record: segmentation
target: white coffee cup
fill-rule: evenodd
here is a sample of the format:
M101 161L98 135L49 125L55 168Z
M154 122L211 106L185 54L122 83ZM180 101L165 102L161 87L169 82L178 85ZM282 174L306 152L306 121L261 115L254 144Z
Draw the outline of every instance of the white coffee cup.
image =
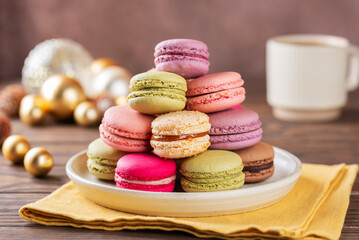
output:
M266 64L267 86L267 101L273 108L273 112L274 116L283 120L296 121L328 121L336 119L340 116L341 110L347 101L348 92L357 88L359 84L359 49L349 43L347 39L341 37L325 35L298 34L273 37L267 41Z

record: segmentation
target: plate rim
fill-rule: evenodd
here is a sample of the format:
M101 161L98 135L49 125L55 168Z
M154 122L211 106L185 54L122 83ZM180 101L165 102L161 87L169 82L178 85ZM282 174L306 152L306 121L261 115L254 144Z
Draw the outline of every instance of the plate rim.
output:
M66 166L66 173L69 178L74 182L78 182L87 186L95 187L95 188L108 191L116 191L120 194L125 194L134 196L145 197L151 197L170 199L176 199L180 198L185 200L188 199L220 197L221 198L225 198L229 195L238 194L244 195L251 194L255 191L265 191L266 188L271 189L280 187L282 185L287 185L289 182L296 181L299 177L302 171L302 162L293 154L285 150L275 146L273 146L275 152L280 152L286 155L289 155L290 159L295 162L295 168L293 172L289 175L276 181L253 187L249 188L243 188L239 189L222 191L210 192L151 192L117 188L116 186L110 186L103 184L91 181L76 174L72 167L73 162L77 160L79 156L86 154L87 150L80 151L74 155L67 161Z

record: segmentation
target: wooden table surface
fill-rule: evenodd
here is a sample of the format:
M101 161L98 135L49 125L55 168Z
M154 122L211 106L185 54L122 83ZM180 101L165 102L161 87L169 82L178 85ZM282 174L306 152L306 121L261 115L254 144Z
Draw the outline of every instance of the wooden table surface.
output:
M18 214L19 208L25 204L38 200L46 196L63 184L69 181L65 171L65 164L72 155L87 148L88 143L98 137L98 130L94 128L85 128L79 127L74 124L55 124L39 127L30 127L25 125L16 118L12 120L13 134L20 134L28 138L32 146L41 146L49 150L53 156L55 161L54 167L47 178L35 178L29 175L22 166L12 165L1 154L0 159L0 239L115 239L196 239L192 235L180 232L167 232L150 230L109 232L99 230L79 229L68 227L48 227L23 220ZM299 157L303 162L308 163L333 164L344 163L350 164L359 162L359 91L352 92L349 97L349 104L344 110L342 117L337 121L329 123L290 123L277 120L273 118L270 107L266 104L264 88L254 85L247 89L247 99L244 106L259 113L263 126L263 140L271 144L287 150ZM357 178L352 190L349 207L342 232L341 239L359 239L359 179Z

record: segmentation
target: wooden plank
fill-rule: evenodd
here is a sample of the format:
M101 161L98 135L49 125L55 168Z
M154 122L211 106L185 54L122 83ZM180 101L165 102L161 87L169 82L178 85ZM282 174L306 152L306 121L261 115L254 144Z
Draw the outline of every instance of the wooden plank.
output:
M99 132L97 127L90 128L86 128L80 127L75 124L63 124L48 126L43 126L31 127L24 124L18 119L12 119L11 123L12 125L12 134L18 134L22 135L28 139L32 143L45 143L49 142L56 143L63 143L82 144L90 141L99 137Z
M4 165L0 167L0 193L36 192L39 193L49 193L55 190L60 186L69 181L69 180L65 172L65 165L59 165L55 164L49 175L43 178L36 178L31 175L21 166Z
M63 227L48 227L40 226L36 224L29 223L21 227L0 227L0 231L1 239L11 240L28 239L41 239L62 240L66 239L81 240L95 239L108 240L118 239L129 240L151 239L155 240L160 239L175 239L192 240L199 239L194 236L183 232L175 231L166 232L158 230L139 230L133 231L129 230L117 231L92 230L88 229L79 229Z

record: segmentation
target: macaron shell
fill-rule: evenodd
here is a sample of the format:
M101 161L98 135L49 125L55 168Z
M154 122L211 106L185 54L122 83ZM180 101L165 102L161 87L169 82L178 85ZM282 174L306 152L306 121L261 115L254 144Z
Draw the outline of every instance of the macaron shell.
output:
M173 112L165 114L159 116L153 121L151 125L152 129L152 133L155 135L180 135L191 134L202 133L206 132L210 130L209 117L204 113L196 111L179 111L177 112Z
M129 99L129 104L131 108L142 113L147 114L156 114L154 115L170 112L176 111L180 111L184 109L187 101L168 97L170 96L154 96L156 95L150 96L150 95L146 97L138 97Z
M145 115L138 112L127 106L115 106L110 108L105 111L104 116L102 122L102 129L112 134L128 138L139 139L151 139L151 122L155 117L149 115ZM136 128L132 127L136 125Z
M97 139L91 142L88 147L87 154L88 158L94 160L99 163L99 164L104 165L116 166L118 159L122 157L127 154L129 153L121 151L120 151L111 147L107 144L103 142L100 138L97 138Z
M242 86L238 88L230 89L198 96L192 97L187 97L187 110L195 110L206 113L209 113L221 111L228 109L242 103L245 99L245 90Z
M223 90L242 87L244 83L244 81L239 73L235 72L222 72L220 73L209 74L198 78L189 80L187 86L188 89L186 93L187 96L190 97L211 93L217 92Z
M94 160L92 159L88 159L87 162L87 167L90 173L94 176L100 179L107 180L114 180L115 170L115 166L113 166L103 165L98 163Z
M207 150L210 145L209 138L209 134L204 136L186 140L174 141L170 141L166 142L162 141L151 140L151 145L154 149L153 152L160 157L174 159L179 158L183 158L199 154Z
M160 57L161 61L164 61L156 63L156 70L170 72L178 74L187 79L188 78L192 78L204 75L204 74L208 73L209 69L209 62L202 59L194 58L195 57L180 56L182 57L174 56L170 56L166 57Z
M262 127L258 129L250 132L236 134L220 135L214 135L210 136L210 138L211 144L210 149L216 149L221 150L219 149L228 150L235 150L245 148L254 145L262 140L262 131L263 133Z
M151 150L150 141L148 140L138 139L128 138L112 134L104 130L104 129L101 123L100 128L100 137L102 141L103 141L110 146L114 148L122 151L131 152L142 152Z
M181 180L181 184L184 191L189 192L208 192L217 191L232 190L241 188L244 184L244 176L246 176L242 173L236 178L235 178L228 180L219 182L211 183L200 183L200 184L189 181L186 178L182 177Z
M193 178L199 178L203 179L225 177L231 175L235 175L241 172L243 168L243 164L241 159L238 154L230 151L220 150L209 150L196 156L191 157L186 159L182 161L180 169L181 174L186 177Z
M190 39L168 39L170 40L166 40L162 41L155 46L155 51L154 56L157 57L165 53L167 54L170 53L179 53L177 52L192 54L201 55L206 58L210 57L209 56L208 49L207 45L203 42L198 40Z
M274 149L273 148L270 144L263 142L259 142L259 143L248 148L239 150L238 151L234 151L235 153L241 156L243 163L247 166L258 166L258 164L265 164L269 162L272 162L275 155ZM257 162L260 161L262 162Z
M147 152L145 153L132 153L125 156L120 159L117 163L116 172L120 177L125 178L130 180L149 181L154 181L159 180L170 177L176 174L176 164L174 160L161 158L157 156L152 153Z
M169 88L181 90L185 92L187 91L187 84L186 80L182 77L180 75L169 72L153 71L150 71L142 73L133 76L130 82L130 89L132 92L137 91L141 89L148 88Z

